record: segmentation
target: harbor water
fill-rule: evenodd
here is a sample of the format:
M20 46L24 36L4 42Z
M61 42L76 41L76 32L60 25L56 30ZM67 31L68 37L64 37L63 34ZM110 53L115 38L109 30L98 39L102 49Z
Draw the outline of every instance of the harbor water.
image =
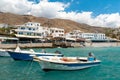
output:
M12 58L8 57L0 57L0 80L120 80L120 47L95 47L90 47L86 48L46 48L45 50L48 52L55 52L57 50L62 51L60 52L66 56L88 56L89 51L90 52L93 52L97 59L99 59L103 62L99 65L94 67L81 70L69 71L51 71L45 72L42 70L41 70L40 66L37 62L29 61L14 61ZM43 49L41 48L32 48L37 52L39 52Z

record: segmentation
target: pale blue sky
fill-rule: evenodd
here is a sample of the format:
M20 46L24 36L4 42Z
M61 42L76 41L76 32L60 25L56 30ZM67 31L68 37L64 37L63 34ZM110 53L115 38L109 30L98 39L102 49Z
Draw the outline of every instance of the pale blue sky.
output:
M50 2L56 2L69 3L70 1L70 6L64 10L67 12L73 11L77 12L81 12L84 11L93 12L94 15L106 14L117 13L117 12L120 13L120 0L47 0ZM39 0L28 0L31 1L36 1L38 3L41 1Z

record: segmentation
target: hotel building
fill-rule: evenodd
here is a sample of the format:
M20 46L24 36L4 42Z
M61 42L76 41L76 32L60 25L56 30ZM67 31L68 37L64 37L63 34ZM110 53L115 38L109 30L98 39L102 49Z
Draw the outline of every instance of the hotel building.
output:
M29 23L25 23L24 25L19 25L17 29L15 29L16 35L15 33L16 37L17 37L21 40L25 41L26 39L28 41L29 40L33 42L34 41L36 41L44 39L48 39L50 35L52 38L59 37L64 37L64 29L56 28L52 28L44 27L40 26L40 23L32 22L27 22Z
M15 29L16 34L14 35L20 39L20 41L28 41L35 42L41 39L42 39L46 38L49 34L49 29L46 27L44 27L40 26L40 23L34 22L29 22L27 23L23 24L25 25L19 25L17 29Z

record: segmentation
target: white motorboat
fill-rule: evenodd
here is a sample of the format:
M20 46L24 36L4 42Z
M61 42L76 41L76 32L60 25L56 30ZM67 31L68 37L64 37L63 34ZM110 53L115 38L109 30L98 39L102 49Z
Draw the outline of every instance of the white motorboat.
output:
M0 56L5 57L3 56L7 57L5 56L10 56L7 51L8 50L2 49L0 49Z
M48 57L44 56L42 57L35 57L35 59L39 62L42 69L45 70L75 70L87 68L91 67L96 66L102 62L99 60L92 60L91 58L90 62L87 57Z

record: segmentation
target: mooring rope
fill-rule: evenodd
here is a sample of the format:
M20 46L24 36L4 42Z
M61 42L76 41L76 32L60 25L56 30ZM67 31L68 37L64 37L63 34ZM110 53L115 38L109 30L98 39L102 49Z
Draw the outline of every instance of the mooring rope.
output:
M28 80L28 76L32 67L31 68L33 61L33 60L29 62L31 63L28 63L29 68L28 66L26 69L28 69L26 74L25 75L24 79L22 80ZM25 69L24 71L25 74Z

